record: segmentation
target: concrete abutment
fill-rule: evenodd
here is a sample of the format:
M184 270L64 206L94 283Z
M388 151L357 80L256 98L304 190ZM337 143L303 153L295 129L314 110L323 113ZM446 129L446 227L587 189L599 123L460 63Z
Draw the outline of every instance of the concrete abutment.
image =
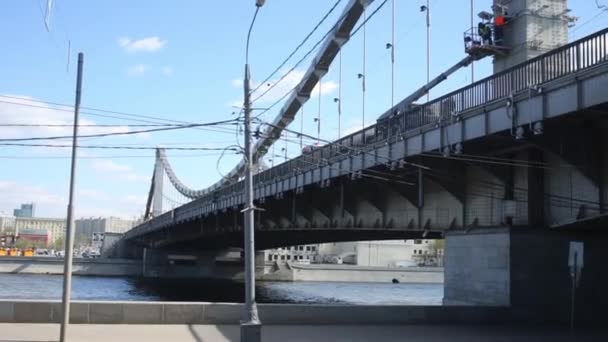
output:
M584 266L580 282L575 294L575 323L583 325L601 325L606 323L605 309L608 304L608 275L605 271L608 252L606 246L608 235L604 232L578 231L559 231L543 229L519 228L499 228L452 232L446 233L444 300L444 305L508 306L514 320L533 323L554 323L567 324L570 319L572 282L568 265L569 247L570 241L582 241L584 245Z

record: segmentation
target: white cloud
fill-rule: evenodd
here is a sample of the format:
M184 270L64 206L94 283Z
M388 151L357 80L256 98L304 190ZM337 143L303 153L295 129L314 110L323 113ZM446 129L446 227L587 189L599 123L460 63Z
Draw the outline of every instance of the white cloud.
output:
M147 196L131 194L125 196L120 199L120 203L127 205L133 206L138 208L138 209L142 208L146 205L147 201Z
M108 159L104 160L94 160L91 164L92 169L97 173L113 180L117 180L131 182L150 182L150 177L141 175L135 172L131 166L124 164L117 163L111 160Z
M148 37L137 40L133 40L128 37L122 37L118 39L118 44L128 52L132 53L137 52L154 52L159 50L163 48L167 44L167 40L162 40L156 36L151 36L153 37Z
M163 75L169 77L173 75L174 73L174 69L170 66L164 66L161 71Z
M94 189L78 189L76 195L78 199L91 200L107 200L109 197L107 193Z
M273 88L270 90L257 101L257 103L264 104L273 103L283 96L289 91L293 89L302 79L306 71L297 69L286 75L284 79L279 82L280 76L277 77L260 86L257 90L252 93L252 100L254 100L266 92L271 87ZM321 95L324 96L332 94L337 90L339 85L334 80L321 81ZM235 79L230 82L233 86L238 88L242 87L242 80ZM311 97L319 96L319 87L318 85L312 90ZM259 83L253 82L252 87L255 89ZM273 87L272 87L275 83L277 84Z
M63 106L53 106L38 102L32 102L36 99L26 96L5 94L6 98L1 99L5 102L0 102L0 122L7 124L30 124L38 126L24 127L17 126L11 127L4 126L0 127L0 136L5 139L10 138L20 138L54 136L70 136L74 133L72 131L73 117L72 108ZM111 127L87 127L87 125L94 125L96 122L80 117L79 123L84 126L79 128L79 135L87 135L103 133L109 133L128 132L129 128L125 126ZM71 137L65 139L42 141L46 144L65 145L71 145ZM65 125L58 128L57 125ZM56 150L63 152L59 149Z
M7 181L0 180L0 193L3 193L0 197L0 211L12 214L12 210L22 203L34 202L37 206L37 216L54 216L62 214L65 215L67 201L65 197L51 192L42 186L22 183L21 182Z
M138 64L133 66L132 66L127 69L127 74L130 76L141 76L145 74L148 69L148 68L146 65L142 64Z
M117 173L128 172L133 171L131 167L127 165L117 163L111 160L93 160L92 166L95 171L102 172L108 172Z

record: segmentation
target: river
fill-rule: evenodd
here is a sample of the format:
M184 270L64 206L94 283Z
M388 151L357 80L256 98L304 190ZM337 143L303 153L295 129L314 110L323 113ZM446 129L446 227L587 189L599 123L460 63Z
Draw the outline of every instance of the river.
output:
M441 305L443 294L443 285L439 284L344 283L314 282L257 282L257 302L264 303L351 304L355 305L392 304L421 305ZM218 302L243 302L243 286L242 282L204 280L200 281L167 280L112 277L94 277L74 276L72 284L72 298L78 300L137 301L195 301ZM0 274L0 299L61 299L62 276L54 275L36 275Z

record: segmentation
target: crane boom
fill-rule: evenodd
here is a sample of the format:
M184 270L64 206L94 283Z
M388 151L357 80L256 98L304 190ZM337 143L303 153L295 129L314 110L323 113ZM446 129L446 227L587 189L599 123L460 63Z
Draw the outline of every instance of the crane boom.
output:
M471 55L467 55L467 56L432 80L427 84L426 84L407 97L389 110L380 116L378 120L383 120L389 117L393 114L396 109L404 110L408 110L413 103L425 95L433 88L446 79L452 74L460 69L469 65L474 61L482 58L486 56L477 57Z

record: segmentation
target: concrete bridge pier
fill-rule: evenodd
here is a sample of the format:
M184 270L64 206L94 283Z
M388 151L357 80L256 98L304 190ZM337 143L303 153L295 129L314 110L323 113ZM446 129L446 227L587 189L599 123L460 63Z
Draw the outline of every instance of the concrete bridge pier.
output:
M509 306L514 318L523 322L568 324L571 310L571 286L572 282L568 265L569 245L570 241L582 241L584 245L584 266L579 285L575 293L575 321L577 325L598 325L606 323L605 312L608 302L608 275L605 271L608 260L608 234L605 232L582 229L562 231L543 229L503 227L499 228L452 232L446 233L444 300L445 305Z
M143 253L142 272L143 276L149 278L184 278L193 279L198 278L232 280L243 280L244 265L240 248L235 248L216 251L177 251L162 249L145 248ZM263 252L256 252L256 273L262 274L265 272L264 257Z

